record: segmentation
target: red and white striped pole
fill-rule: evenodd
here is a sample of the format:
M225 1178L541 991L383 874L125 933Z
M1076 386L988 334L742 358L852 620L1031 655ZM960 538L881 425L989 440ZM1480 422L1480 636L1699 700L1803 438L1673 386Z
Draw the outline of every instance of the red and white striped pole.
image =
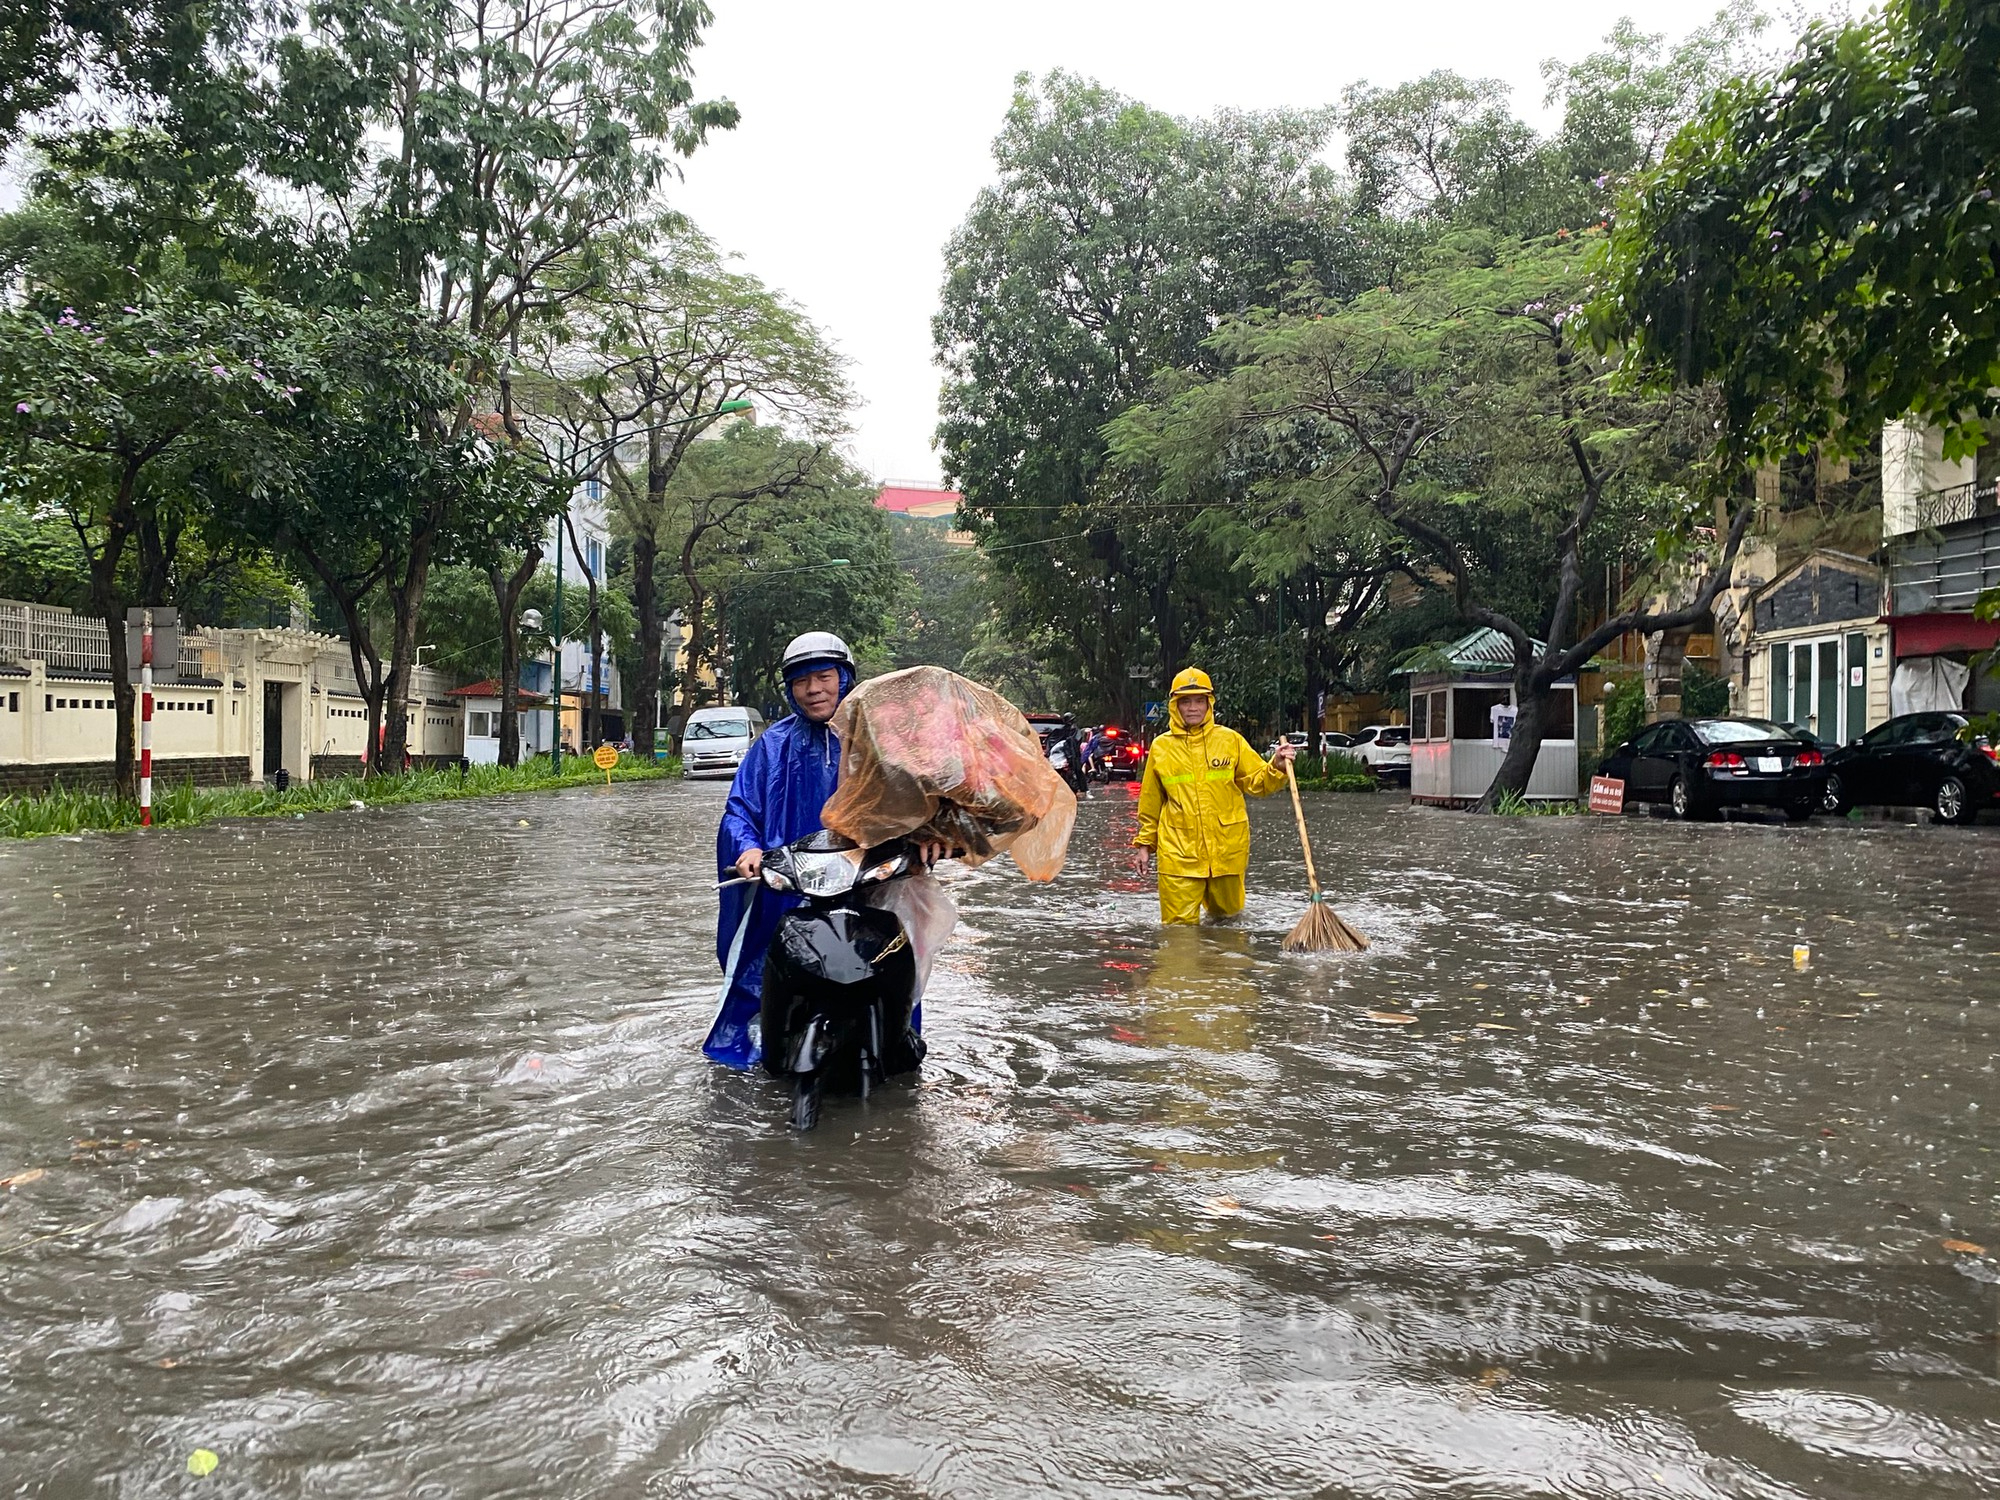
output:
M140 686L141 690L140 755L139 797L141 826L152 826L152 764L153 670L154 637L152 612L149 608L142 613Z

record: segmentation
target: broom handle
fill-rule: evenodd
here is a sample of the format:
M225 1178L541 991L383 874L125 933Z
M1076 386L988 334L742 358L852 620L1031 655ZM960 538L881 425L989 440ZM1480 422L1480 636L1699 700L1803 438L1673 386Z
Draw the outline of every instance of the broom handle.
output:
M1315 897L1321 893L1317 878L1307 830L1292 764L1289 760L1285 764L1285 770L1304 856L1310 888Z

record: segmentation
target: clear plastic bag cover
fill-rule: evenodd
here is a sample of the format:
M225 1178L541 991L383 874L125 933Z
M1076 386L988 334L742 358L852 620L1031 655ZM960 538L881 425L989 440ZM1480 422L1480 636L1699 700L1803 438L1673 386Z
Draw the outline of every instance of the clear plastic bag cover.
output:
M924 665L861 682L844 700L833 721L843 747L839 786L821 814L825 825L866 848L902 836L935 837L965 852L965 862L976 865L1004 850L1030 880L1049 881L1061 870L1077 810L1074 794L1048 763L1039 740L1021 712L1000 695L943 668Z
M899 918L910 941L917 966L920 995L928 989L933 962L954 929L959 915L954 899L933 874L925 871L868 887L862 899L863 904L891 912Z

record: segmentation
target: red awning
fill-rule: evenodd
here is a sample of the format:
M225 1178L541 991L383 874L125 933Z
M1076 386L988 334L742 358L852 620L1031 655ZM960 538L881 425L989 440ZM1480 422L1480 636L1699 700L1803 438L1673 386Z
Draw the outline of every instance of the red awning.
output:
M496 679L487 679L482 681L449 690L447 695L465 698L499 698L500 686ZM544 695L517 688L515 696L517 703L546 702Z
M1989 651L2000 645L2000 621L1981 622L1968 613L1933 613L1885 618L1892 630L1892 653L1895 659L1952 653Z

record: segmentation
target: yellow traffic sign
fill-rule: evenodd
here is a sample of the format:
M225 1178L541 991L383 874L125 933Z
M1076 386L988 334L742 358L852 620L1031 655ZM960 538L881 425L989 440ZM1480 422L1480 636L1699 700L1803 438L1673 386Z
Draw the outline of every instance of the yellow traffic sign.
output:
M611 771L619 762L619 752L611 745L600 745L595 750L592 757L594 764L605 773L607 786L611 784Z

